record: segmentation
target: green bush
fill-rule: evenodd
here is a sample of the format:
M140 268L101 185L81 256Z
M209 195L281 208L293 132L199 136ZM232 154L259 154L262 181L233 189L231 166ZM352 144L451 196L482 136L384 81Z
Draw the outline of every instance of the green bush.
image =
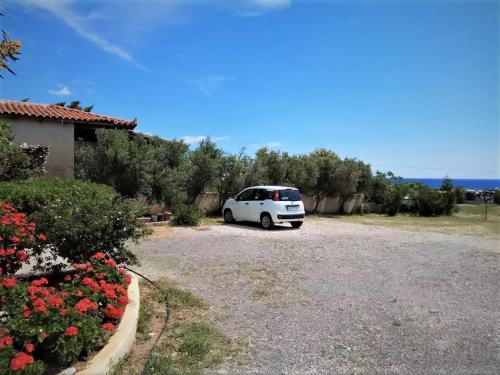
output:
M409 194L412 202L411 211L412 212L420 216L431 216L448 215L453 213L455 208L456 198L455 193L450 190L448 191L439 191L418 183L413 183L410 188Z
M499 204L500 206L500 190L496 189L498 190L495 190L494 195L493 197L494 201L495 204Z
M50 250L53 259L44 263L43 269L52 270L61 267L54 263L57 257L61 257L71 263L88 261L89 257L100 250L120 262L133 262L135 259L132 253L126 249L125 242L129 239L137 239L145 234L145 227L136 220L138 209L137 204L130 201L125 201L110 187L97 184L74 180L55 179L51 180L39 179L32 179L21 182L17 181L5 182L0 183L0 199L11 203L19 210L27 213L30 220L34 220L37 224L39 232L44 233L47 237L47 241L42 245L35 246L33 251L41 264L41 255L44 250Z
M454 192L455 194L456 203L459 204L463 204L465 201L465 191L463 187L457 187Z
M383 211L387 213L390 216L394 216L398 214L406 194L407 194L407 184L392 184L386 187L383 201Z
M197 226L200 224L201 220L204 216L204 214L202 210L192 205L181 205L176 212L173 221L174 225L183 226Z
M16 179L23 179L31 177L35 175L36 171L33 170L31 161L29 155L26 153L18 146L13 143L13 136L9 124L0 121L0 181L4 181Z

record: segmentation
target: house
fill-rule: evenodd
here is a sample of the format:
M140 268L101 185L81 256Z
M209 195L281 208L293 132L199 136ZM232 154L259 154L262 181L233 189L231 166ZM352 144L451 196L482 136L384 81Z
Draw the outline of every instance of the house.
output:
M126 120L63 107L55 105L38 104L26 102L0 100L0 121L4 121L10 124L14 137L14 141L18 144L38 145L49 146L49 152L46 164L46 177L73 177L74 163L75 142L84 141L96 141L95 130L101 128L133 130L137 124L136 120Z

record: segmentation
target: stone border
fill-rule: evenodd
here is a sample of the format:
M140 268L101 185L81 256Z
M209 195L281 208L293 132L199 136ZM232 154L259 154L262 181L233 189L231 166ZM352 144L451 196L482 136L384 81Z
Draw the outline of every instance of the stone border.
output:
M140 298L139 285L137 276L129 271L131 278L131 282L128 288L128 295L129 301L125 309L124 313L115 333L111 337L106 345L93 357L85 368L78 371L74 368L69 368L58 374L61 375L101 375L108 374L121 358L128 354L135 342L137 325L139 316Z

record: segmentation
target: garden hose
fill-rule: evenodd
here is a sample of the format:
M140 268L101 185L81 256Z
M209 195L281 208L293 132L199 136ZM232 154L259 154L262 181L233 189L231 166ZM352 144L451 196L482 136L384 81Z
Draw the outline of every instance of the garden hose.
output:
M166 329L168 325L170 318L171 312L171 308L167 298L165 297L166 314L164 323L162 328L154 343L149 352L147 360L145 364L140 373L140 375L146 375L148 367L155 349ZM133 273L142 278L151 284L155 288L160 291L162 290L158 285L147 277L140 273L125 266L124 267L125 269Z

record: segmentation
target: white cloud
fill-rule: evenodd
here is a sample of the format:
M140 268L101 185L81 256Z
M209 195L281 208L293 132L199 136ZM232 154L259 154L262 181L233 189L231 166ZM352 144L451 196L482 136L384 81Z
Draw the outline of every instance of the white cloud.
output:
M201 79L191 80L190 83L197 87L203 94L209 96L215 91L221 87L223 83L235 79L231 77L227 77L220 75L211 75Z
M180 137L181 140L190 145L192 144L196 144L200 143L200 142L205 139L210 137L209 136L202 136L186 135L188 136L184 136ZM211 137L210 138L213 142L218 143L226 141L229 141L230 138L227 136L219 136L217 137Z
M57 90L51 89L47 92L54 95L63 97L72 95L71 94L71 92L68 86L66 85L58 85L59 89Z
M92 43L102 50L118 57L133 64L144 70L146 69L136 61L131 55L131 54L119 46L110 42L100 35L90 26L89 21L96 19L96 13L91 13L87 16L78 15L72 8L73 0L27 0L21 1L19 0L20 4L37 7L49 11L57 17L61 19L65 24L71 28L78 34Z

